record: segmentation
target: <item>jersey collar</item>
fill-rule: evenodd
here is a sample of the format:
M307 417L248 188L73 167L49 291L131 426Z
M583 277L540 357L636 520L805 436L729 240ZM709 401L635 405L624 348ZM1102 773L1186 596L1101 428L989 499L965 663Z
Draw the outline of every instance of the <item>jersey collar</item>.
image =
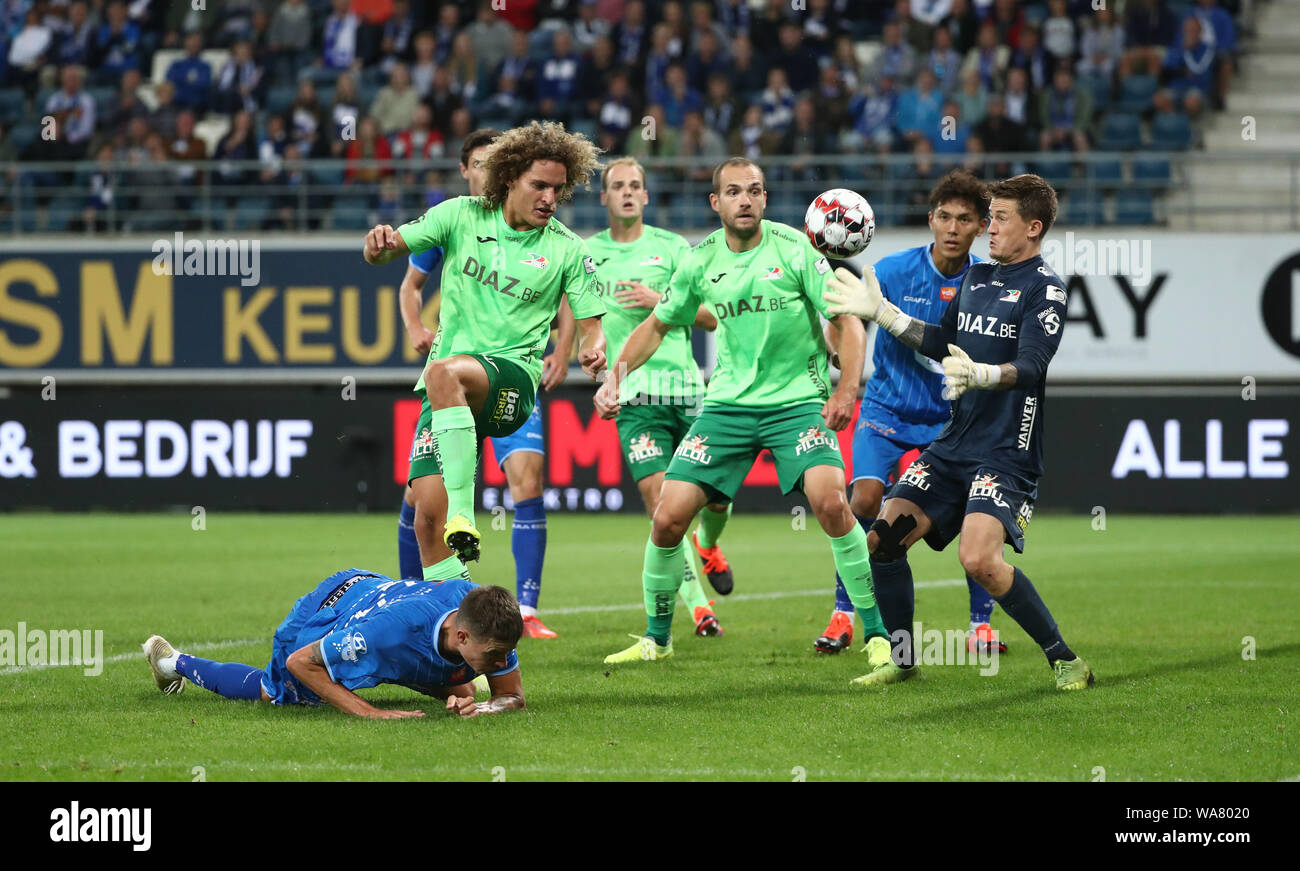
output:
M451 659L441 648L440 642L441 636L441 630L445 622L452 614L457 612L459 608L448 611L438 619L433 628L432 642L432 646L435 653L441 660L451 665L457 665L466 664L462 658Z
M1044 262L1040 254L1030 258L1028 260L1009 265L997 264L993 273L994 277L1001 277L1018 275L1023 271L1031 271L1043 265Z

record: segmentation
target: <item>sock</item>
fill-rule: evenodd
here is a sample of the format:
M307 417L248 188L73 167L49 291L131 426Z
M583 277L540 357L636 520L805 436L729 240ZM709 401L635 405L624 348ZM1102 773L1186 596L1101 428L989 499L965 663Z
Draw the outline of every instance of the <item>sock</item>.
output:
M472 520L474 511L474 480L477 463L477 442L473 414L467 406L454 406L449 408L434 410L431 416L431 429L434 436L436 457L442 472L445 487L448 497L448 518L458 514Z
M398 540L400 579L418 579L422 577L421 561L417 537L413 525L415 514L415 507L403 501L398 526Z
M653 540L648 540L645 553L643 573L643 591L648 620L646 634L662 646L668 644L671 637L671 626L677 593L683 581L684 558L682 541L672 547L664 548L654 545Z
M700 581L700 576L695 567L695 559L693 548L683 547L684 573L684 579L679 591L682 602L694 619L694 610L698 607L705 607L709 606L709 601Z
M716 512L706 506L699 514L699 521L696 531L696 538L700 547L706 549L715 546L731 515L732 505L728 504L725 512Z
M1015 568L1011 587L1006 594L995 599L1006 613L1020 625L1043 650L1050 664L1058 660L1071 660L1077 657L1063 641L1056 623L1034 586L1019 568Z
M971 629L983 624L989 623L995 603L993 596L967 574L966 578L969 592Z
M835 580L836 584L835 601L834 610L850 614L854 613L854 607L843 584L842 578L837 571ZM861 528L868 532L875 518L854 514Z
M198 686L230 699L257 700L261 698L261 678L263 670L252 666L236 663L221 663L180 653L176 658L175 670Z
M891 642L895 642L894 632L906 630L901 640L894 644L893 658L896 663L906 669L914 664L912 639L914 612L914 589L912 573L908 560L904 557L894 561L870 561L877 603Z
M423 568L422 576L425 581L438 582L455 579L471 580L467 566L459 560L457 556L452 555L437 563Z
M873 592L872 575L866 533L856 524L849 533L840 537L830 537L832 551L837 570L837 576L841 579L850 600L863 622L864 638L887 635Z
M542 572L547 540L546 516L542 496L515 503L512 531L512 551L516 568L516 593L521 612L524 616L535 615L540 592Z

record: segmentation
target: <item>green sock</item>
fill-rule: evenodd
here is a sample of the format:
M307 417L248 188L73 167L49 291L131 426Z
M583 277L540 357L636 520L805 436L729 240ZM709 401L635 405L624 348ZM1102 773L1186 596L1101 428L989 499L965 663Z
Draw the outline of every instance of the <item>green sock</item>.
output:
M865 639L875 636L888 637L874 597L866 532L856 522L849 533L839 538L830 537L834 561L848 595L863 623Z
M679 591L682 602L694 618L694 609L698 607L707 607L709 602L700 581L698 573L695 568L693 548L682 547L684 562L684 579Z
M677 592L682 583L684 566L682 542L670 548L659 548L649 539L646 546L643 574L643 591L648 620L646 634L662 646L668 644L671 636L671 627Z
M454 406L449 408L434 410L431 416L431 430L435 440L436 458L441 469L448 500L448 517L459 514L472 520L474 512L474 480L477 463L477 442L473 412L466 406Z
M700 548L707 549L715 546L731 515L732 506L729 502L725 512L716 512L707 506L699 512L699 523L696 530L696 537Z
M423 568L423 577L425 581L438 582L457 578L466 580L470 580L468 568L453 554L440 562Z

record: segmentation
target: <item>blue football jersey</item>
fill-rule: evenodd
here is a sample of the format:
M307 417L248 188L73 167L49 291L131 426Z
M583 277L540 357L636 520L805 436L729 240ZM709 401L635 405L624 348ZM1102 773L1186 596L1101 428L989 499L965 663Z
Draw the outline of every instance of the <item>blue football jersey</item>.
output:
M426 275L433 273L443 257L443 248L435 247L419 253L414 253L409 256L409 264L420 272Z
M904 422L932 425L946 422L951 414L951 403L942 397L943 377L941 364L910 348L886 331L877 329L873 358L874 370L867 384L865 399L891 409ZM935 265L931 253L932 243L886 255L873 266L885 298L897 306L906 314L923 322L938 323L951 300L955 297L971 264L981 262L973 254L969 254L959 273L952 276L944 276Z
M379 575L361 575L334 603L327 600L299 634L302 646L321 639L326 668L333 680L350 690L368 688L383 683L399 684L422 692L472 681L478 674L465 660L445 658L437 645L444 620L460 606L461 600L477 585L463 580L450 580L439 583L394 579ZM517 653L510 651L505 668L491 675L504 675L518 667Z
M953 403L953 417L929 449L945 460L986 462L1033 481L1043 474L1043 453L1045 380L1049 363L1059 347L1066 318L1067 298L1065 284L1039 256L1010 265L982 262L969 267L958 297L948 306L941 323L941 341L958 345L976 362L995 364L1015 362L1018 382L1011 390L970 389Z

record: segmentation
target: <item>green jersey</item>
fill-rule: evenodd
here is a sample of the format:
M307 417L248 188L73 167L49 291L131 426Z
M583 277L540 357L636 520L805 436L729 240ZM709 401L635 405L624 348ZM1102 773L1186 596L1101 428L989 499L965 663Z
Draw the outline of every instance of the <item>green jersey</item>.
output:
M818 313L825 315L827 306L822 297L825 280L831 273L830 263L813 248L807 237L789 226L764 220L760 245L739 255L729 249L722 229L715 231L691 251L654 312L661 321L676 325L692 323L699 305L706 304L717 317L717 364L703 404L767 408L828 399L830 386L827 350Z
M647 224L638 240L628 243L615 242L607 229L589 239L588 244L598 269L596 287L607 311L602 323L608 347L607 354L611 367L617 359L631 332L650 315L652 308L624 307L613 297L619 281L636 281L659 293L665 293L675 272L690 252L690 244L677 234ZM669 399L674 404L695 405L697 397L703 393L703 382L691 349L691 326L673 327L649 361L628 375L620 387L620 402L627 402L638 395Z
M439 328L429 353L430 360L466 353L499 356L518 363L531 375L535 390L540 380L550 325L559 310L561 292L567 295L575 319L601 316L605 311L593 287L596 269L584 242L553 217L543 228L518 232L506 224L501 207L489 210L480 205L478 198L463 196L444 201L397 230L413 254L439 246L444 249ZM415 390L423 391L422 373Z

